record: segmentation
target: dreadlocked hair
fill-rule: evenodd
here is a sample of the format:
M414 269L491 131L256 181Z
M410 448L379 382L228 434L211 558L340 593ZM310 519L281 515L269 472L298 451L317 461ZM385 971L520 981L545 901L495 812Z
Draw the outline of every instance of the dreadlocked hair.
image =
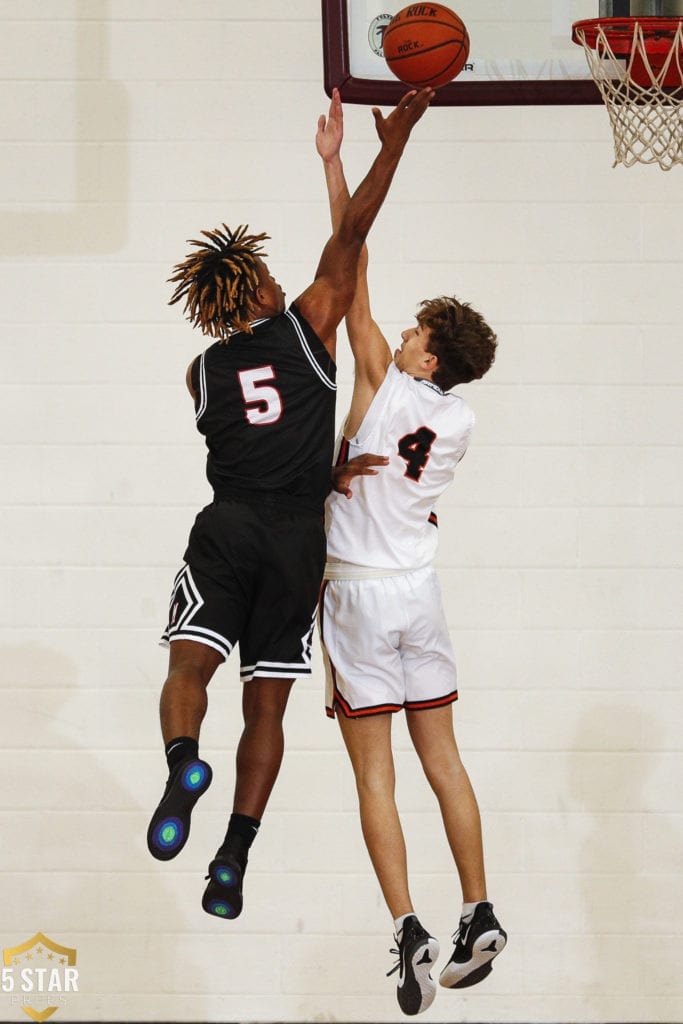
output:
M189 244L198 247L173 268L175 272L167 281L177 284L169 305L185 299L184 311L194 327L199 326L204 333L226 343L234 331L252 332L249 325L256 290L259 284L258 264L261 256L265 256L260 243L269 236L265 234L247 235L248 225L241 225L234 232L223 223L222 229L201 232L209 241L189 240Z
M432 377L433 382L446 391L458 384L481 378L490 368L494 361L497 343L496 335L482 316L467 303L461 303L454 297L442 296L434 299L421 301L417 316L418 324L431 330L427 349L438 357L438 366Z

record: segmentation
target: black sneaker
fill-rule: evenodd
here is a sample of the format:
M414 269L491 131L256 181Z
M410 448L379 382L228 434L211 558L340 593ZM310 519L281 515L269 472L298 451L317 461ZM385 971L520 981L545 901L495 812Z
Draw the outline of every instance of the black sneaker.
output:
M458 931L453 936L455 947L452 955L440 975L439 981L442 986L450 988L461 988L473 986L481 981L491 973L493 959L505 948L507 936L494 915L492 905L487 902L481 902L477 906L469 922L466 923L461 919Z
M202 900L202 907L209 914L225 919L233 919L239 916L243 908L242 888L244 872L246 868L246 862L232 855L229 851L223 852L219 851L209 866L207 878L209 883L206 888Z
M191 811L199 798L208 789L212 779L212 768L205 762L197 757L180 763L170 774L161 800L151 819L147 835L148 847L152 856L160 860L170 860L178 854L185 844L189 835Z
M387 973L387 977L399 969L399 980L397 988L397 999L402 1012L407 1015L415 1015L427 1009L433 1002L436 992L436 984L430 974L431 967L435 964L439 954L439 942L420 925L416 915L410 915L404 923L398 948L390 951L399 955L398 963Z

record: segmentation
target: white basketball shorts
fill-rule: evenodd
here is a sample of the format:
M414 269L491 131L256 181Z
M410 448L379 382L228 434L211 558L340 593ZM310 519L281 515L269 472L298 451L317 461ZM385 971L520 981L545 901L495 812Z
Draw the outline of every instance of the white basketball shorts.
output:
M326 671L326 713L332 718L339 707L350 718L410 709L428 709L451 703L457 699L457 677L455 660L442 607L439 583L432 565L411 572L375 578L349 579L327 579L323 584L319 607L319 628Z

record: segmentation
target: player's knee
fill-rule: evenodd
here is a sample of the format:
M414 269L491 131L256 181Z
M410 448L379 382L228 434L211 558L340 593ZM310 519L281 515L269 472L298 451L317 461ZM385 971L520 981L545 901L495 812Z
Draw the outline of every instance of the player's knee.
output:
M395 787L395 776L392 770L387 767L374 765L355 765L354 770L357 788L360 796L379 797L393 799Z
M214 660L208 661L199 657L188 656L175 657L169 666L168 679L169 683L185 687L198 686L207 687L216 669L216 664Z
M446 794L459 787L468 780L467 772L458 755L430 764L422 764L426 777L433 791L438 794L442 793Z
M244 699L244 709L245 719L271 720L276 723L281 722L286 709L293 680L279 680L255 679L246 684Z
M207 686L217 668L224 660L221 653L205 645L187 641L177 640L172 643L170 649L168 680L186 685L199 685Z

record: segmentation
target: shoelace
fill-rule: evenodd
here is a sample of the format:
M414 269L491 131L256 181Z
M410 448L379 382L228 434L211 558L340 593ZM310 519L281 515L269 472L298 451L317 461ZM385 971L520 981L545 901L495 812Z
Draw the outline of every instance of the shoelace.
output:
M398 960L386 975L388 977L400 969L401 965L401 952L399 948L390 948L389 953L398 956ZM398 939L394 934L394 938L398 945Z
M452 941L456 946L462 934L464 931L465 938L463 944L469 934L470 927L472 923L473 917L470 917L466 923L461 917L458 928L452 936Z

